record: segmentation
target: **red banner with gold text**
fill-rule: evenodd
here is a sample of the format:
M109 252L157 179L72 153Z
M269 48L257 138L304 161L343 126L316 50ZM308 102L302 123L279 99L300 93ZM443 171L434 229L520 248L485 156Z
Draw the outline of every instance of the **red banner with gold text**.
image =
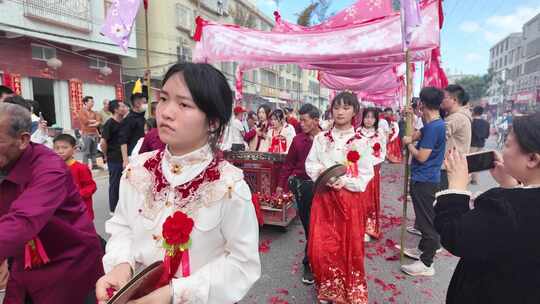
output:
M79 114L82 109L82 100L83 96L82 85L82 81L75 79L69 79L69 92L70 110L70 114L72 126L73 129L77 129L81 127L78 119Z

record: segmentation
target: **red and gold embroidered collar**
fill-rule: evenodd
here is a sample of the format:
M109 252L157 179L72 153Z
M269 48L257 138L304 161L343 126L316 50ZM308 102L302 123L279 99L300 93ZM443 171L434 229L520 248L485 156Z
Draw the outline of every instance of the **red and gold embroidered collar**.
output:
M332 135L332 132L334 128L333 126L331 129L324 133L324 135L330 143L334 143L335 141ZM356 139L361 139L362 137L362 135L360 133L356 132L355 133L351 138L347 140L346 145L350 144L351 143Z
M199 187L203 184L215 181L220 179L219 163L222 161L215 156L210 163L200 174L190 181L174 187L177 197L180 200L187 198L198 190ZM152 193L155 199L157 195L166 189L172 187L163 174L161 164L165 150L161 150L154 156L150 158L144 163L144 167L152 174L153 180ZM184 206L178 206L181 208Z

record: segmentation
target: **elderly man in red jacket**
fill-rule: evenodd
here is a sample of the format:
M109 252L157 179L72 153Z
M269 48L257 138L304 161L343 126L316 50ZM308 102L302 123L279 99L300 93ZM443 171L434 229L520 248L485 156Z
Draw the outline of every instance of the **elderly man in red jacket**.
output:
M29 111L18 105L4 103L0 105L0 264L10 257L12 261L4 304L24 303L28 300L35 304L84 303L93 290L96 281L103 273L101 261L102 255L101 245L93 224L86 213L86 207L63 160L51 150L42 145L30 143L30 134L31 120Z

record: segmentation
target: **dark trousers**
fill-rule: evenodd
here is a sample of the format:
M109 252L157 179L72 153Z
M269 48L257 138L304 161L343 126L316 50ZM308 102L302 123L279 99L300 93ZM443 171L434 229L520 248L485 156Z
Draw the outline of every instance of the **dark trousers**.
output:
M123 170L123 165L121 162L117 162L110 161L108 162L109 178L109 202L110 212L114 212L118 202L119 196L119 185Z
M439 189L440 191L447 190L449 187L448 175L446 170L441 170L440 173L440 177L441 181L440 182Z
M423 233L418 248L423 252L420 259L425 265L430 266L433 262L436 250L440 248L440 237L435 229L434 224L435 213L433 205L435 198L435 194L439 189L439 185L434 183L411 181L410 188L410 192L416 217L416 224L418 225L418 229Z
M97 165L96 159L98 150L97 151L98 137L97 135L84 135L82 136L83 144L83 163L87 165L90 159L92 165L95 166Z
M306 238L305 255L303 261L304 266L309 266L309 262L307 254L308 243L309 237L309 225L311 208L312 204L312 200L314 195L313 190L314 182L310 180L304 180L296 177L292 177L289 181L289 187L293 193L295 197L298 207L298 211L300 219L304 229Z

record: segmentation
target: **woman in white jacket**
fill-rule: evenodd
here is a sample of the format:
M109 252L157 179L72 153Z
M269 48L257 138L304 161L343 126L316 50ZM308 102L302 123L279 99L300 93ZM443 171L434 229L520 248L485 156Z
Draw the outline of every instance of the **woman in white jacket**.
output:
M165 76L156 115L161 140L167 145L165 149L141 154L135 158L125 171L120 184L120 198L114 215L106 224L106 231L111 235L103 261L106 274L97 282L96 293L101 304L109 299L108 290L121 288L139 268L164 259L166 255L172 253L181 255L181 265L171 266L172 275L161 288L144 297L129 303L167 304L172 303L206 303L210 304L235 303L241 300L260 276L261 269L258 250L258 226L249 188L243 177L242 171L216 156L214 151L225 124L230 120L232 105L232 93L223 74L208 64L183 63L172 66ZM172 243L181 237L186 237L182 242ZM184 250L170 250L180 245Z

